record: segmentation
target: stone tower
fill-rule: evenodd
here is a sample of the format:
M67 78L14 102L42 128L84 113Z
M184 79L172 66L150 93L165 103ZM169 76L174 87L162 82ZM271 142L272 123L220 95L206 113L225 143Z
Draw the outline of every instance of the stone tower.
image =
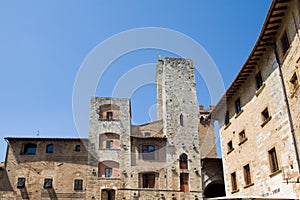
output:
M167 153L166 160L169 165L168 178L168 190L180 190L184 196L180 198L193 199L198 199L202 196L201 173L201 164L198 125L198 104L196 96L196 88L194 72L194 68L192 60L179 58L166 58L163 61L159 56L157 67L156 78L157 90L158 118L163 120L163 133L167 140ZM175 171L179 176L174 176Z

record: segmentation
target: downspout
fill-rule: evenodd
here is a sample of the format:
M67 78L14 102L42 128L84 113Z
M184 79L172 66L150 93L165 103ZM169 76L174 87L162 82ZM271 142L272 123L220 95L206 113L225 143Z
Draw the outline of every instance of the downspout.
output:
M281 68L281 63L280 65L279 57L277 51L277 46L275 41L272 43L274 43L273 48L274 48L274 52L279 69L279 73L281 82L283 89L284 96L284 100L286 104L287 108L287 112L290 126L292 135L292 138L294 145L296 156L297 163L298 169L299 174L300 172L300 162L298 149L298 145L297 145L295 133L293 121L292 119L290 105L287 97L286 88L284 82L283 76Z

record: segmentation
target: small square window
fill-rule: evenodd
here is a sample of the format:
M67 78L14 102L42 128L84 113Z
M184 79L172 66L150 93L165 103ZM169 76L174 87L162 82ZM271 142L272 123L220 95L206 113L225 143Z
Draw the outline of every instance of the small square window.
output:
M25 188L25 180L27 179L23 178L18 178L17 187L18 188Z
M53 153L54 151L54 145L52 144L48 144L46 148L46 153Z
M241 105L239 97L235 102L236 114L240 113L242 109L241 110Z
M52 188L52 181L54 180L50 179L46 178L45 180L44 178L44 189L47 189Z
M151 133L149 132L145 132L144 135L146 137L150 137L151 135Z
M295 72L290 80L292 92L293 90L294 92L297 88L299 84L298 77L297 78L297 73Z
M23 153L29 155L35 155L36 153L36 151L37 145L35 144L28 143L30 144L25 144L24 146Z
M256 88L257 90L260 89L263 84L263 82L262 77L260 72L258 72L255 77L256 83Z
M106 148L108 149L112 149L113 147L113 141L112 140L108 140L107 142L106 140Z
M234 150L232 141L229 141L227 144L228 153L229 153Z
M79 179L75 179L74 182L74 190L78 191L82 191L83 180Z
M111 168L105 168L105 177L112 177L113 169Z
M75 151L78 152L80 152L81 148L81 146L80 145L76 145L75 147Z
M244 172L244 176L245 184L246 186L251 184L252 183L251 179L251 175L250 168L249 164L245 165L243 168Z

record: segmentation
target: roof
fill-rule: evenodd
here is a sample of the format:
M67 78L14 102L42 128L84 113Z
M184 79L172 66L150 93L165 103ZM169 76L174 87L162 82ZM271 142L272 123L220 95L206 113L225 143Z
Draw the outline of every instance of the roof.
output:
M248 58L244 64L236 77L214 109L212 113L215 114L219 112L223 107L235 94L241 86L247 79L248 77L253 71L262 57L268 46L270 46L274 44L273 40L276 35L281 23L289 4L290 0L273 0L262 28L259 36Z
M43 141L41 140L46 141L44 140L53 141L75 141L88 140L88 138L50 138L34 137L6 137L3 139L10 141L18 140L21 141Z

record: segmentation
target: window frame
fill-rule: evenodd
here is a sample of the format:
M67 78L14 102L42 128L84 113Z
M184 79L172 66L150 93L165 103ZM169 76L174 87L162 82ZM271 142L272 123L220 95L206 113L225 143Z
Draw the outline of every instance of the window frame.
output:
M26 182L26 178L22 177L18 177L17 182L17 188L25 188Z
M51 178L46 178L45 177L44 182L43 188L45 189L49 189L53 188L53 179Z
M48 144L46 147L46 153L50 153L48 154L53 153L54 153L54 144ZM51 147L52 147L52 149L48 149Z
M228 109L225 114L225 118L224 123L225 126L229 126L230 125L230 121L229 112Z
M271 120L272 116L271 117L269 109L267 106L261 113L262 122L261 127L263 127Z
M284 30L280 38L280 42L281 46L282 55L285 56L290 47L291 43L290 45L290 42L287 30Z
M231 186L232 192L233 193L238 191L238 184L237 179L236 172L232 172L230 175L231 182Z
M81 150L81 145L75 145L75 152L80 152Z
M113 120L113 111L107 111L106 114L106 120Z
M142 148L141 150L142 156L141 156L143 160L155 160L155 146L150 144L146 144L148 145L142 145L141 148ZM152 148L153 146L153 150L152 150L148 148Z
M227 154L231 153L234 149L233 145L233 141L231 139L227 144Z
M37 144L35 143L25 143L23 147L23 149L22 154L25 155L36 155L37 151ZM31 150L31 148L35 149L31 152L30 148Z
M150 173L142 173L141 180L142 178L141 182L142 181L141 187L146 189L150 189L155 188L156 182L156 174L154 173L148 172ZM152 183L151 181L152 179Z
M252 180L251 171L250 164L247 164L243 166L244 181L246 186L248 186L252 184Z
M246 140L247 142L247 137L245 131L246 130L241 130L243 131L240 131L238 135L239 135L239 145L243 144Z
M105 167L105 178L109 178L113 177L113 168L109 167Z
M274 147L269 150L268 151L268 157L270 169L271 174L275 173L279 171L280 171L278 158L277 155L276 148Z
M74 190L77 191L82 191L83 189L83 180L81 179L75 179L74 182Z
M113 147L114 141L112 140L107 140L106 143L106 149L113 149Z
M259 71L255 76L256 86L256 90L258 90L262 87L264 83L262 78L261 71Z
M235 102L235 110L237 115L242 112L242 108L240 98L237 98Z

